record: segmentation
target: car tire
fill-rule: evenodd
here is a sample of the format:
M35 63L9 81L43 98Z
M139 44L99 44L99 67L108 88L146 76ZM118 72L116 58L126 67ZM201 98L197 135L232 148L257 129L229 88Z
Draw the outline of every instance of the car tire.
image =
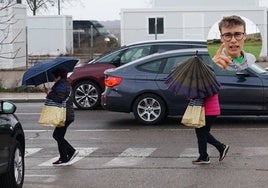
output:
M15 146L11 152L11 155L9 161L7 173L4 174L0 176L0 187L20 188L22 188L24 180L24 172L25 168L24 159L24 155L23 150L19 142L18 141L15 145Z
M133 107L133 112L136 119L139 122L146 125L152 125L161 123L166 117L167 115L166 110L166 106L164 102L161 98L154 94L143 94L135 100Z
M84 81L80 82L73 87L74 95L73 94L74 99L74 103L78 109L85 110L91 110L96 109L99 105L100 107L101 91L101 90L99 86L93 82L91 81Z

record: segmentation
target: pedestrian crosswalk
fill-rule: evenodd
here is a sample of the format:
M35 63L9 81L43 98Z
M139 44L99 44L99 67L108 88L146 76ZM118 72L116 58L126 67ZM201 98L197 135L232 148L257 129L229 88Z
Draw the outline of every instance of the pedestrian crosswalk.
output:
M154 153L162 148L142 148L136 147L134 148L127 148L120 153L114 156L104 156L106 155L100 156L98 154L96 158L110 158L101 165L104 167L125 167L134 166L141 163L146 159L154 158ZM235 157L240 156L245 157L250 157L259 156L268 157L268 147L231 147L228 154L229 157ZM90 157L94 158L93 153L102 149L97 147L83 147L79 148L75 148L80 152L74 160L69 163L72 164L78 163L82 160L86 158ZM180 153L175 156L170 156L171 160L172 159L178 160L186 158L196 158L198 155L198 148L184 148ZM54 156L51 154L46 154L46 157L42 157L42 162L36 166L43 167L47 167L52 166L52 162L56 161L58 158L58 156ZM40 152L46 152L46 148L26 148L25 155L27 161L27 158L32 158ZM209 147L208 152L212 158L214 157L218 157L219 155L218 151L215 148ZM54 155L56 155L57 152L55 148Z
M74 158L71 162L69 162L70 165L75 163L79 161L85 157L90 155L90 154L96 150L98 149L96 148L77 148L77 149L79 152L78 156ZM59 157L55 157L53 158L48 160L38 165L39 166L52 166L52 163L56 161L58 158Z
M107 166L132 166L138 163L144 159L144 158L149 156L151 154L157 149L155 148L129 148L127 149L117 157L113 159L104 165Z

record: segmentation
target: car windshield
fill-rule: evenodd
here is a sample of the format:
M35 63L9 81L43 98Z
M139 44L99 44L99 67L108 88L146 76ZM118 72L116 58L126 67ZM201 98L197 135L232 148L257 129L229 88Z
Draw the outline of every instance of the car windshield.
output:
M88 63L89 64L105 63L109 62L113 62L113 60L117 57L118 57L121 52L121 50L117 50L119 51L110 52L112 53L105 54L96 58Z
M97 27L97 29L99 33L104 35L109 34L109 30L108 32L104 27Z
M264 74L268 73L265 69L260 66L256 64L253 64L248 67L250 68L255 72L260 74Z

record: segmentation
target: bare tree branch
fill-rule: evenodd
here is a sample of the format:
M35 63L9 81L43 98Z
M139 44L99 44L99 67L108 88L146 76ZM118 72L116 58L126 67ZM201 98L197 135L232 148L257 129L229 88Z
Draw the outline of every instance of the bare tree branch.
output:
M58 1L62 4L64 4L69 3L67 4L71 5L70 2L74 2L76 3L82 1L80 0L25 0L28 6L32 12L32 15L36 15L37 11L42 9L44 10L48 10L49 7L53 6L58 5Z
M0 0L0 2L3 2L0 5L1 6L0 9L1 12L0 17L0 58L5 59L14 59L18 58L18 54L21 49L21 47L13 51L4 51L4 47L14 44L16 40L21 34L23 31L23 29L20 30L13 38L9 39L10 34L11 26L17 23L17 20L14 20L15 16L14 14L11 14L7 11L3 11L7 9L8 9L16 4L18 1L10 0Z

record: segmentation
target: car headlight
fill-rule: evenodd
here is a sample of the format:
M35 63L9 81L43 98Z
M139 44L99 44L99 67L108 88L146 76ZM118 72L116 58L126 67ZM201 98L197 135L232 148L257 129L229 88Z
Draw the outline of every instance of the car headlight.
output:
M106 42L110 42L110 38L109 37L105 37L104 40Z

